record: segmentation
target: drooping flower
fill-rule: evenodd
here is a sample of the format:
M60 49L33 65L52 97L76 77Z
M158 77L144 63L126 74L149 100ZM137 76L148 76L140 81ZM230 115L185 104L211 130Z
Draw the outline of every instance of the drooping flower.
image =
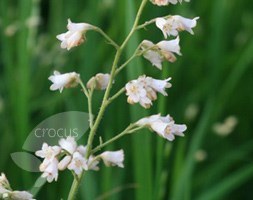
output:
M181 55L179 43L179 37L176 38L176 39L168 41L162 41L156 44L152 43L151 41L145 40L141 43L141 48L143 52L143 56L152 63L152 65L156 66L158 69L162 69L162 62L164 61L175 62L176 60L176 56L173 54L176 54Z
M117 151L110 151L102 152L104 153L100 154L100 157L104 162L106 166L117 166L122 168L124 167L123 163L124 159L124 154L123 150L119 150Z
M56 158L54 159L50 162L47 163L43 165L43 163L41 164L40 169L43 172L42 177L47 179L47 180L50 184L53 180L57 181L58 177L58 166L59 162Z
M1 173L0 180L0 187L5 188L10 188L10 186L9 182L4 173Z
M43 143L42 148L42 150L36 151L35 154L36 155L39 157L43 158L48 161L52 160L60 153L61 149L59 146L48 146L48 144L47 143Z
M154 4L160 6L166 6L170 4L170 3L172 4L176 4L179 3L177 2L182 3L182 1L188 2L191 0L149 0Z
M126 87L126 94L128 97L127 101L131 104L138 103L145 108L149 108L152 104L152 100L153 101L157 99L157 91L165 96L168 94L165 91L166 88L170 88L172 84L168 82L172 79L170 78L163 80L154 79L150 77L143 75L144 76L140 76L137 80L133 80L126 84L125 89Z
M67 73L63 74L59 74L61 73L57 71L54 71L54 75L50 76L48 79L53 83L50 88L50 90L54 91L56 90L60 90L58 91L62 92L64 88L69 88L76 87L79 83L80 78L79 80L80 75L75 72Z
M186 31L192 34L194 34L195 33L191 30L197 25L197 19L198 21L199 17L196 17L192 19L185 18L181 16L177 15L173 15L175 16L171 16L167 19L161 18L157 18L156 21L156 26L162 31L165 38L166 38L171 35L174 36L178 36L178 32L182 31Z
M69 165L68 164L68 169L71 170L72 170L76 173L75 174L79 175L81 174L83 170L88 170L87 160L78 152L75 152L73 155L72 159Z
M77 144L74 138L75 137L71 137L69 136L65 139L60 139L59 144L63 150L67 151L68 153L72 154L76 151L77 147Z
M87 88L90 89L93 87L98 90L105 90L107 87L109 83L110 77L111 77L110 74L106 74L98 73L87 82Z
M57 40L58 38L61 42L61 48L69 50L74 47L78 46L79 45L85 41L85 37L84 35L87 31L92 29L95 28L91 25L86 23L73 23L69 18L67 27L68 31L65 33L64 33L57 35Z
M173 141L175 138L175 136L184 136L183 132L187 129L186 125L176 124L172 117L170 117L170 115L163 117L159 115L152 115L152 116L141 119L135 123L140 126L146 126L157 133L157 134L166 139L170 141Z

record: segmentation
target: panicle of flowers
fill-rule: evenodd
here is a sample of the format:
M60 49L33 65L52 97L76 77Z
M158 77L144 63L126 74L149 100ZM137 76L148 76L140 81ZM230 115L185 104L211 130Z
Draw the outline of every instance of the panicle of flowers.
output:
M175 122L171 116L170 115L164 116L164 117L159 114L155 115L153 115L149 117L143 118L136 122L136 125L141 126L145 126L149 128L160 136L170 141L173 141L175 138L175 136L184 136L183 132L187 129L186 125L182 124L175 124Z
M67 27L68 31L65 33L64 33L57 35L57 40L58 38L61 42L61 48L69 50L72 48L77 46L81 44L85 41L85 37L84 34L88 31L93 29L94 28L92 25L85 23L73 23L69 18L68 21Z
M142 107L147 108L148 108L152 105L152 101L156 100L157 98L157 92L163 94L161 95L167 96L167 94L165 90L166 88L170 88L172 85L168 82L172 79L170 78L163 80L154 79L145 75L141 76L136 80L133 80L126 84L125 88L126 90L126 94L128 97L127 101L131 104L139 103Z
M26 191L16 191L12 190L8 180L3 172L2 174L1 172L0 179L0 199L4 199L19 200L36 200L34 199L33 199L33 195L30 193Z
M40 166L40 171L43 172L42 177L47 179L48 182L57 181L58 179L59 170L62 171L66 169L73 171L78 177L83 171L92 170L99 170L98 166L100 158L104 161L107 166L116 166L123 167L123 163L124 158L123 154L123 150L118 151L114 152L105 152L95 157L91 154L87 160L86 155L86 146L80 145L79 147L77 144L74 137L69 136L65 139L63 138L59 140L59 146L50 146L45 143L42 145L42 149L35 153L38 157L45 158Z

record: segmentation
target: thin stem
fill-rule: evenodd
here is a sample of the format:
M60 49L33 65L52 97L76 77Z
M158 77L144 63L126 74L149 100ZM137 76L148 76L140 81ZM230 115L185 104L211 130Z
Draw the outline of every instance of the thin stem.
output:
M92 154L96 153L98 151L102 148L106 146L126 135L129 134L133 133L145 127L141 126L135 127L137 125L133 124L130 124L126 129L114 137L103 143L98 146L91 151Z
M92 106L92 98L94 89L92 86L92 88L89 92L82 81L80 80L79 82L86 96L88 101L88 105L89 119L89 125L91 129L93 125L93 121Z
M75 177L73 182L68 196L68 200L74 200L77 194L78 189L82 178L84 175L84 173L83 173L77 178L74 176Z
M118 91L118 92L108 99L108 104L109 104L123 93L125 92L125 87L124 87L122 88Z
M103 30L98 27L94 27L94 29L93 30L101 34L109 43L110 44L114 46L117 51L119 48L120 48L118 44L111 39Z
M89 97L89 94L87 89L84 84L81 80L79 80L80 86L81 86L83 91L87 98Z
M92 88L89 94L88 102L88 106L89 118L89 123L91 129L93 126L93 121L92 106L92 99L94 88Z
M142 24L137 26L136 29L137 30L144 28L147 26L152 24L156 22L156 18L153 19L148 21L146 21L146 22ZM169 19L167 18L171 17L171 15L167 15L160 18L162 18Z

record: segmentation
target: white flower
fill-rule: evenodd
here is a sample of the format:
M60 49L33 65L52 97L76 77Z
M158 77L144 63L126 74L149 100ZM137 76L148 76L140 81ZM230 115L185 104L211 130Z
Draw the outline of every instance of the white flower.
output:
M164 116L166 117L162 117L159 115L152 115L152 116L145 118L141 119L135 123L139 126L146 126L148 127L162 137L170 141L173 141L175 138L175 136L184 136L183 132L187 129L186 125L175 124L175 122L172 117L169 116L171 115Z
M79 152L75 152L73 155L73 157L69 165L68 164L68 168L69 170L73 170L75 173L75 174L79 175L81 174L83 170L88 170L87 161Z
M35 155L39 156L37 157L45 158L45 160L51 160L53 159L60 153L61 149L59 146L48 146L48 144L47 143L43 143L42 148L42 150L37 151L36 150Z
M66 150L68 153L72 154L76 151L77 147L77 144L74 138L75 137L71 137L69 136L65 139L60 139L59 144L60 145L62 149Z
M111 77L110 74L105 74L99 73L94 77L93 77L89 80L87 84L87 88L91 89L93 87L98 90L105 90L107 87L109 83L110 77Z
M124 167L123 163L124 159L124 154L123 150L119 150L117 151L108 151L104 152L101 154L100 155L101 158L104 162L106 166L117 166L122 168Z
M179 41L180 41L178 36L176 39L168 41L162 41L156 44L153 44L151 41L145 40L141 43L141 48L143 51L143 56L152 63L152 65L156 66L158 69L162 69L162 65L161 63L166 60L170 62L175 62L176 60L174 53L181 55L180 50Z
M147 96L147 91L145 89L144 84L137 80L133 80L128 83L127 83L125 87L126 89L126 94L128 97L127 101L131 104L140 103L140 105L144 107L145 108L149 108L151 104L152 106L152 102Z
M9 195L10 199L15 200L34 200L32 194L28 192L24 191L13 191L9 193Z
M65 156L58 164L58 169L61 170L65 170L68 166L71 161L72 157L70 156Z
M165 91L166 88L170 88L172 86L171 85L168 81L172 80L170 78L163 80L154 79L150 77L146 77L144 74L144 76L140 76L137 80L133 80L126 84L125 89L126 87L126 94L128 97L128 103L132 104L137 103L138 103L145 108L149 108L152 104L152 100L153 101L157 99L157 94L155 93L159 92L165 96L168 94Z
M58 39L63 42L61 42L61 48L69 50L72 48L77 46L84 42L85 40L84 34L89 30L93 29L94 28L92 25L85 23L72 23L70 19L68 19L68 23L67 27L68 31L65 33L57 35L57 39Z
M159 6L165 6L171 4L169 3L173 4L177 4L178 2L181 3L182 3L183 0L151 0L152 3ZM184 0L185 2L189 2L191 0Z
M54 159L50 162L47 163L47 165L45 165L42 167L40 167L40 170L43 172L42 177L47 179L47 180L49 183L53 181L53 180L57 181L58 177L58 163L59 163L57 159L56 158Z
M75 72L68 73L62 74L61 75L58 71L54 71L54 75L50 76L48 79L53 82L53 83L50 88L50 90L54 91L59 89L60 92L62 92L64 88L67 88L76 87L79 83L80 78L79 80L80 75Z
M174 36L178 36L178 32L186 30L188 32L192 34L194 34L195 33L191 30L197 25L197 19L198 21L199 17L196 17L193 19L184 18L184 17L177 15L173 16L171 16L167 19L161 18L157 18L156 21L156 26L162 31L165 38L167 38L167 34L169 37L170 35Z
M4 173L1 173L0 180L0 187L7 188L11 187L10 186L9 182Z

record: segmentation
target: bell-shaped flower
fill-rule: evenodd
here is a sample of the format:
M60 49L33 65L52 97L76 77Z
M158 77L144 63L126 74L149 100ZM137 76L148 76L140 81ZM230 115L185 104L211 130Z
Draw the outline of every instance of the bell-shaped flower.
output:
M111 77L110 74L106 74L98 73L99 74L95 74L97 75L93 77L87 82L87 88L90 89L93 87L94 88L98 90L105 90L107 87L109 83L110 77Z
M167 36L178 36L178 33L181 31L186 31L192 34L194 34L193 30L191 29L193 28L197 25L197 21L199 18L200 17L196 17L192 19L185 18L181 16L177 15L173 15L175 16L170 16L170 17L166 19L162 18L157 18L156 21L156 26L162 31L165 38L167 38Z
M58 165L59 163L57 159L56 158L54 159L50 162L49 162L45 165L41 164L40 169L43 172L42 177L47 179L47 180L50 184L53 180L57 181L58 177Z
M72 154L76 151L77 147L77 144L74 137L71 137L69 136L65 139L63 138L59 140L59 144L62 149L66 151L70 154Z
M71 170L72 170L76 173L75 174L79 175L81 174L83 170L88 170L87 160L85 159L83 155L82 156L79 152L75 152L72 157L72 159L69 165L68 164L68 169Z
M58 146L48 146L48 144L47 143L43 143L42 148L42 150L36 151L35 154L36 155L39 157L43 158L48 161L52 160L61 152L61 148Z
M168 41L162 41L156 44L152 43L151 41L145 40L141 43L141 50L142 48L144 58L145 58L150 61L152 65L157 67L158 69L162 69L162 62L165 61L174 62L176 61L176 57L175 54L181 55L179 43L180 40L178 36L176 39Z
M163 117L159 115L152 115L152 116L145 118L141 119L135 123L139 126L146 126L155 132L162 137L170 141L173 141L175 138L175 136L184 136L183 132L187 129L186 125L182 124L175 124L175 122L171 116L170 118L170 115Z
M88 30L92 30L94 28L92 25L85 23L73 23L69 18L68 21L67 27L68 31L65 33L60 34L55 37L61 41L61 48L69 50L74 47L78 46L79 45L85 41L85 37L84 35Z
M61 75L58 71L54 71L54 75L51 75L48 79L53 83L50 88L50 90L54 91L56 90L60 90L58 91L62 92L64 88L69 88L76 87L79 83L80 79L80 75L75 72L68 73L62 74Z
M104 153L100 154L100 157L104 162L106 166L117 166L122 168L124 167L123 163L124 159L124 154L123 150L119 150L117 151L110 151L102 152Z
M62 171L66 169L71 161L72 157L68 155L64 157L58 164L58 169Z

